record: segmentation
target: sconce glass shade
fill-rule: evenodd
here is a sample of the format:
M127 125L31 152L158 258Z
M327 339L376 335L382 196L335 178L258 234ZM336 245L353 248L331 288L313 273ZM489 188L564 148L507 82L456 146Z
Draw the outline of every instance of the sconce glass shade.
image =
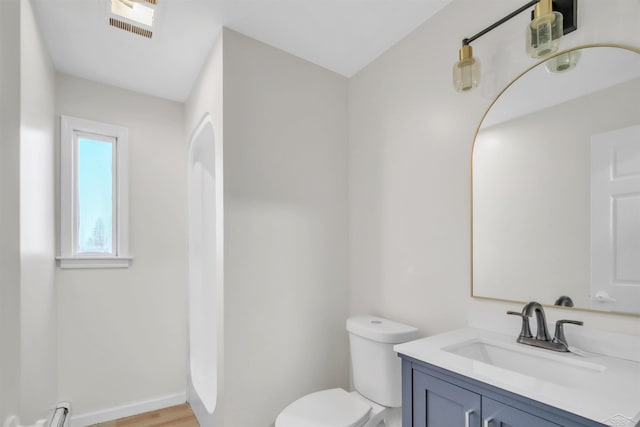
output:
M551 0L542 0L535 6L534 17L527 29L526 46L527 54L532 58L540 58L551 54L557 51L559 46L559 40L563 34L563 18L561 13L552 11L552 4Z
M460 60L453 65L453 81L455 89L459 92L464 92L475 88L478 86L480 79L480 61L474 58L472 54L472 49L470 45L465 45L460 49L459 56Z
M580 58L581 54L581 50L573 50L554 57L546 61L545 66L546 70L551 73L561 73L566 72L574 68L577 64Z

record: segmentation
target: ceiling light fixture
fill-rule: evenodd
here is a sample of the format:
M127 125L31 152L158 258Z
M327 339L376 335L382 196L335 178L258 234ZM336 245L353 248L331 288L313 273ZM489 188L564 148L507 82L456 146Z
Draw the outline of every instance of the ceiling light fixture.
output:
M473 57L470 43L528 9L535 6L532 12L532 20L527 29L526 46L526 53L533 58L538 58L550 55L558 50L558 42L561 36L577 29L577 0L533 0L519 8L473 36L462 40L462 47L459 53L459 61L453 66L453 81L455 89L460 92L467 91L476 87L480 80L480 65L478 60Z

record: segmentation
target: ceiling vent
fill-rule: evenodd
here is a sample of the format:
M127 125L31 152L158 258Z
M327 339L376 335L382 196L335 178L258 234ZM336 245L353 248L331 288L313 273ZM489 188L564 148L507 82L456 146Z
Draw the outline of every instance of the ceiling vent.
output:
M128 23L114 18L109 18L109 24L114 27L136 34L148 38L152 38L153 32L150 30Z
M158 0L111 0L109 24L114 27L148 38L152 38Z

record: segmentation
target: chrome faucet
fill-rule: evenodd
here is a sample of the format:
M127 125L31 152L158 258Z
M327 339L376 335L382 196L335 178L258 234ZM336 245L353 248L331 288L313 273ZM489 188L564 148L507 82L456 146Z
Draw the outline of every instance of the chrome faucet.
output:
M568 352L569 348L564 332L563 325L567 323L578 325L583 325L583 321L565 320L560 320L556 322L555 337L550 339L547 327L546 317L542 305L534 301L525 305L521 313L508 310L506 314L520 316L522 319L522 328L517 340L518 343L530 345L555 351ZM536 314L537 328L535 337L532 335L529 323L529 319L534 313Z

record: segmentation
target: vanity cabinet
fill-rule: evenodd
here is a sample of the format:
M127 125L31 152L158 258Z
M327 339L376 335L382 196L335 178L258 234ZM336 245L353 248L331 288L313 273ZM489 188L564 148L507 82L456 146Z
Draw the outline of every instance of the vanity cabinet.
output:
M403 385L403 427L559 427L604 426L601 424L529 399L438 367L402 355Z
M412 422L403 422L403 427L424 426L481 427L481 396L478 394L419 371L415 371L413 377L412 398L413 406Z
M514 408L459 386L457 386L420 371L413 371L413 390L412 394L413 406L413 424L404 424L411 426L417 425L422 426L481 427L505 426L532 427L558 427L556 423L550 422L542 418Z
M496 426L505 427L509 426L526 427L556 427L560 425L529 413L504 404L484 396L482 399L482 415L484 420L485 426Z

